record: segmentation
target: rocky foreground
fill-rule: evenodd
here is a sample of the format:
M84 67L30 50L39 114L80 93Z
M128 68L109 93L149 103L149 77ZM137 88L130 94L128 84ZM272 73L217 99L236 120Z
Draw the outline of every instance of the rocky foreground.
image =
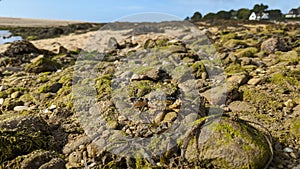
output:
M275 169L287 168L300 169L300 98L299 94L300 64L300 30L298 25L281 25L269 24L253 25L241 24L226 26L211 25L207 23L198 23L197 27L188 23L168 23L156 24L111 24L103 27L101 31L87 34L91 39L85 42L85 46L71 43L75 41L83 41L85 35L64 37L30 42L25 40L7 45L0 55L1 76L0 97L1 110L0 115L0 168L38 168L42 169L81 168L228 168L266 168ZM61 38L70 38L66 42Z

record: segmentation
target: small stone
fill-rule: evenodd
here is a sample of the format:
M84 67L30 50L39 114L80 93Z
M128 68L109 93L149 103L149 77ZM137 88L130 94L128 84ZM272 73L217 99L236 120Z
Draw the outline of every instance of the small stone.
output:
M296 103L292 100L290 99L284 103L285 106L289 108L292 108L296 106Z
M237 74L239 75L234 75L228 78L227 81L227 82L239 85L245 84L247 81L248 80L248 76L244 74Z
M283 151L289 153L293 152L293 149L292 149L288 147L286 147L286 149L285 147Z
M156 124L161 122L164 118L165 114L165 112L161 112L157 114L154 120L154 121Z
M20 97L22 95L21 92L17 91L11 94L11 98L15 99L16 98Z
M16 106L16 108L15 106L13 110L16 111L24 111L29 110L29 107L25 106Z
M297 159L298 159L298 155L294 152L291 152L290 155L292 158Z
M57 106L52 104L49 108L49 110L53 110L57 108Z
M254 79L250 79L248 82L249 85L254 85L254 86L258 85L261 81L261 78L252 78Z
M164 118L163 122L170 122L174 121L177 117L177 113L175 112L169 112L171 113L166 114Z
M136 74L133 74L131 78L131 81L138 80L140 79L140 76Z
M4 98L0 98L0 105L3 105L4 102Z

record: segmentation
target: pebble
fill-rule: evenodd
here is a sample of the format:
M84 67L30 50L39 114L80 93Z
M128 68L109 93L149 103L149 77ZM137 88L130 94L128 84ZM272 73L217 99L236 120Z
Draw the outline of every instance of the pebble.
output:
M254 86L260 83L261 81L261 79L259 78L252 78L254 79L250 79L247 84L251 85L255 85Z
M11 94L11 98L15 99L16 98L20 97L21 95L22 94L18 91L15 92Z
M289 99L290 100L287 100L284 104L286 107L291 108L295 107L296 105L296 104L293 100Z
M0 104L1 106L4 102L4 99L2 98L0 98Z
M291 158L298 159L298 155L296 153L292 152L291 151L290 156L293 157Z
M57 106L52 104L49 108L49 110L53 110L57 108Z
M16 106L16 108L15 106L13 110L16 111L24 111L29 110L29 107L25 106Z
M283 151L289 153L293 152L293 149L292 149L288 147L286 147L286 149L285 147Z

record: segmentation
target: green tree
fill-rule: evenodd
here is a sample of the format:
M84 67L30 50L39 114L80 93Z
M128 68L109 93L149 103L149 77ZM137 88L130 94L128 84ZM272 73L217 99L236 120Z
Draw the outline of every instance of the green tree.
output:
M214 13L210 13L206 14L203 18L203 19L208 20L212 20L216 19L216 14Z
M281 11L282 10L276 9L274 10L270 10L268 11L269 15L269 18L272 20L282 20L283 19L283 15Z
M216 14L216 18L218 19L222 19L226 20L231 19L231 15L232 16L230 12L224 11L220 11Z
M238 14L236 10L231 10L229 11L231 15L231 19L237 19L237 14Z
M238 19L247 20L251 14L251 11L249 9L243 8L241 10L240 8L237 12L237 17Z
M268 5L265 5L261 3L262 4L258 4L254 5L253 10L252 11L256 13L263 12L267 9L268 9Z
M193 16L191 18L192 21L198 21L202 19L202 14L201 13L197 11L198 12L195 12Z

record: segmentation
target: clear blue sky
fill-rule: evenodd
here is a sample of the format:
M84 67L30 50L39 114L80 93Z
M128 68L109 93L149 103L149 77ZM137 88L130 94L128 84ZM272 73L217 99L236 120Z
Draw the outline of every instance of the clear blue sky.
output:
M46 19L75 20L105 22L109 22L117 20L122 17L137 13L152 12L160 12L173 15L183 19L187 16L191 16L196 11L200 11L203 15L209 12L216 12L220 10L226 10L244 8L252 9L253 5L259 3L263 3L269 5L269 9L281 9L283 13L287 13L292 8L300 7L300 0L0 0L0 16L7 17L39 18Z

